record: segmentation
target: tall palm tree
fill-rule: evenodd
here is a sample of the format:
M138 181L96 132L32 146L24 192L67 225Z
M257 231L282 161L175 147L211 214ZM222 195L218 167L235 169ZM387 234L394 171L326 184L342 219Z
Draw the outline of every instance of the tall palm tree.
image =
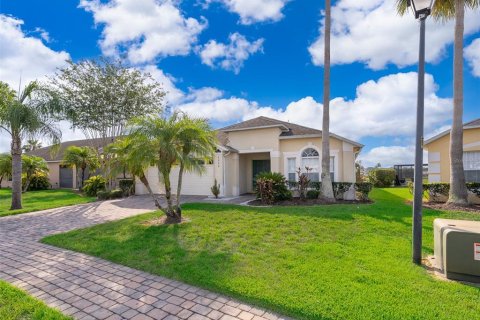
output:
M16 93L5 82L0 82L0 128L8 133L11 137L12 173L12 196L11 209L22 209L22 140L26 138L38 136L43 136L50 140L55 144L59 143L61 136L61 131L56 127L52 113L53 99L45 93L36 81L28 84L23 91Z
M157 197L154 193L146 176L145 172L150 166L155 165L155 153L152 146L150 146L150 141L141 137L131 138L133 137L126 137L117 140L105 148L105 152L110 154L112 159L112 169L110 173L115 176L125 171L136 177L143 183L153 200L158 209L163 210L163 209Z
M80 179L80 189L82 189L84 185L85 177L85 172L87 168L91 171L97 169L100 165L98 157L94 149L90 147L86 146L80 147L74 146L70 146L65 150L62 162L64 165L71 166L75 166L76 170L81 170Z
M181 215L181 209L180 205L181 191L183 179L183 175L185 171L195 172L202 174L205 170L204 163L210 160L214 152L215 148L216 138L215 133L210 126L207 120L202 118L192 118L187 115L183 115L179 123L179 141L181 153L181 157L179 161L179 170L176 199L176 207L177 213Z
M7 179L11 176L12 172L12 158L10 154L1 154L0 157L0 187L1 189L1 184L3 180L3 179L7 178Z
M23 192L27 191L30 185L31 180L34 174L47 174L49 170L47 163L42 157L35 156L22 155L22 170L25 176L25 183L23 188Z
M321 196L328 201L335 201L332 183L330 173L330 138L329 127L330 121L329 117L330 99L330 50L331 22L331 0L325 0L325 20L324 43L324 72L323 95L323 109L322 132L322 157L321 188Z
M453 88L454 94L453 117L452 126L450 134L450 190L448 203L463 205L468 205L468 194L465 182L465 177L463 163L463 49L464 27L464 20L465 8L476 9L480 6L480 0L437 0L432 9L432 16L437 19L445 20L455 19L454 40L454 61L453 65L454 75ZM410 0L397 0L397 11L402 15L407 12Z
M36 150L40 148L42 148L42 144L39 140L33 139L28 139L26 143L22 148L24 152L28 152Z
M138 118L133 120L129 132L131 138L140 142L151 142L145 145L145 149L150 148L150 152L155 155L155 163L159 173L159 177L164 184L165 192L165 197L167 205L163 210L167 217L167 222L177 223L181 221L181 213L177 212L173 204L172 193L172 189L170 177L171 172L174 165L179 163L182 156L181 150L179 147L179 134L180 124L179 126L180 117L178 113L174 113L168 118L163 118L159 116L147 116Z

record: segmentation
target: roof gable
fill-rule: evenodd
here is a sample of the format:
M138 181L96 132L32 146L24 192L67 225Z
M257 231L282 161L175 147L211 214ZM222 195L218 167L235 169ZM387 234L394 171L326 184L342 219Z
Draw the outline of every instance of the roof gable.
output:
M463 129L473 129L480 128L480 118L473 120L464 124L463 127ZM450 134L451 129L448 129L439 134L436 135L430 138L425 141L425 145L429 144L449 134Z
M279 136L282 137L298 137L315 135L315 136L323 134L321 130L316 129L300 125L271 118L261 116L256 118L248 120L235 124L219 129L220 132L229 132L236 131L249 130L272 127L279 127L282 131ZM330 132L330 136L347 142L359 147L363 147L363 145L359 143L334 134Z

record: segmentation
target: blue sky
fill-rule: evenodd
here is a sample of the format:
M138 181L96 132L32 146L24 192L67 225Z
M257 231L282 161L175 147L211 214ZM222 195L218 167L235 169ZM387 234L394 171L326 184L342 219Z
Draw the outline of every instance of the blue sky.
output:
M173 109L181 109L193 114L210 118L213 125L217 127L261 115L269 116L314 127L321 126L322 78L322 46L323 2L310 0L137 0L91 1L87 0L15 1L0 0L0 79L18 88L19 74L26 81L51 75L68 58L75 60L104 56L123 57L127 63L150 72L169 91L167 104ZM395 15L393 0L333 0L332 73L332 131L365 144L361 159L367 164L379 162L385 165L396 163L412 162L416 95L416 65L418 46L418 25L411 15L401 18ZM429 19L427 29L426 137L445 129L451 121L453 23L441 24ZM465 122L480 117L480 10L466 14L465 47ZM81 132L72 133L64 122L64 139L83 138ZM9 141L4 136L0 140L0 152L8 149Z

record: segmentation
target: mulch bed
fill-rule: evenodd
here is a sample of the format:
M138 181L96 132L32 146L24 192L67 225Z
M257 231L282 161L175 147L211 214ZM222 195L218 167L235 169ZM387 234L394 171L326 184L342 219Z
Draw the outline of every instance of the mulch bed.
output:
M435 202L427 202L423 204L423 207L436 210L451 211L461 211L465 212L478 213L480 214L480 205L476 204L474 204L467 206L460 206L451 204Z
M350 200L336 200L335 202L327 201L323 199L305 199L303 200L299 198L294 198L291 200L286 200L277 202L272 205L275 206L305 206L322 205L345 204L370 204L374 201L366 200L368 201ZM266 206L258 199L251 201L247 205L254 206Z

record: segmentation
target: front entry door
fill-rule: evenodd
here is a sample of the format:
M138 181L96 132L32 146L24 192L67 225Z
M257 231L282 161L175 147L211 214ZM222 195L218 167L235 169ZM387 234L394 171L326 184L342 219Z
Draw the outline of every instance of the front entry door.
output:
M252 178L253 184L253 188L255 191L256 187L256 177L259 173L264 172L270 172L270 160L252 160L253 176L253 180Z

